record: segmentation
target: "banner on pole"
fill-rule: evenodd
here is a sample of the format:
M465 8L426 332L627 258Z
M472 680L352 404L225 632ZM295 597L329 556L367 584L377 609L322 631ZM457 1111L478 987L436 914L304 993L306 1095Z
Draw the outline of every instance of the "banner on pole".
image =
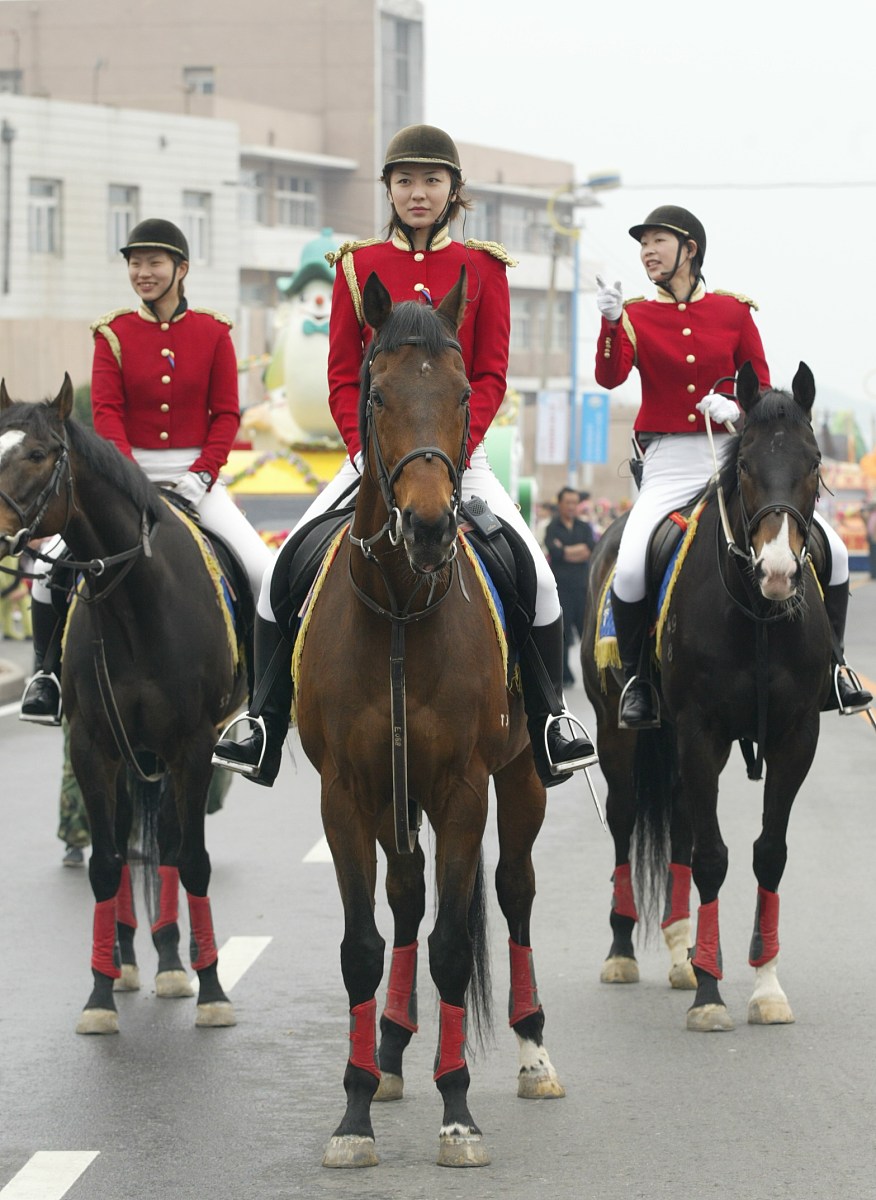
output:
M536 450L536 462L540 465L552 465L565 464L568 458L569 436L569 394L564 391L552 391L542 390L537 393Z
M609 394L605 392L583 392L581 399L581 418L580 459L581 463L602 464L607 463L608 453L609 405Z

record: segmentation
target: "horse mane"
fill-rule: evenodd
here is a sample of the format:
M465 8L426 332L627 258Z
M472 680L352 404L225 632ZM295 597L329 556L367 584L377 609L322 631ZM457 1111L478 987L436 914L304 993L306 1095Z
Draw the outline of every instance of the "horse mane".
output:
M412 340L422 345L424 353L430 357L436 356L447 349L448 340L452 335L451 331L434 309L430 306L417 301L406 301L393 305L389 316L379 331L380 350L391 353ZM360 375L359 428L360 444L364 449L367 404L370 392L370 369L371 353L366 351Z
M780 422L792 429L812 426L806 413L789 392L777 389L769 389L761 395L760 400L746 413L744 428L754 428ZM729 451L716 483L711 484L707 493L709 498L713 497L719 485L727 497L735 493L738 483L737 466L742 434L738 433L731 438Z

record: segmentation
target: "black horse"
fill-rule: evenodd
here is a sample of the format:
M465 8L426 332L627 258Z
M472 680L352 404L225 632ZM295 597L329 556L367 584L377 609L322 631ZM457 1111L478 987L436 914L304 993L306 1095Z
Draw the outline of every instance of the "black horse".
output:
M633 982L639 977L631 938L639 915L635 896L652 913L664 888L663 931L672 954L671 984L697 990L686 1021L689 1029L705 1031L733 1028L717 985L722 975L717 900L729 863L717 816L718 781L736 739L748 744L751 778L759 778L760 754L766 765L762 830L754 845L754 871L759 885L749 963L756 968L756 985L748 1008L749 1023L788 1023L795 1019L777 978L779 885L787 859L786 833L792 805L813 761L818 739L820 710L830 688L831 632L813 562L824 552L812 534L821 458L810 420L815 391L811 370L801 362L790 393L773 389L761 395L749 364L740 370L737 397L746 415L743 431L734 439L717 484L712 486L658 629L663 726L655 731L617 729L619 680L597 666L595 651L599 601L615 558L621 529L614 525L599 543L591 565L588 625L581 647L585 686L597 713L599 760L608 783L607 819L616 845L612 918L613 942L601 976L605 982ZM696 942L688 963L690 873L700 896ZM635 872L631 875L631 842L635 848Z
M62 532L81 577L67 626L62 679L63 708L69 722L71 762L85 799L93 845L89 874L95 899L92 969L94 985L76 1029L82 1033L111 1033L119 1031L113 991L139 987L133 941L136 922L126 853L134 812L124 777L165 781L157 819L158 893L152 931L159 958L157 995L192 995L179 955L178 890L181 881L187 893L192 934L192 963L199 976L197 1025L234 1025L234 1012L220 985L208 890L211 864L204 843L204 821L216 730L246 698L246 667L237 651L207 552L196 529L162 498L140 469L109 443L69 418L74 394L68 377L52 403L13 403L0 382L0 556L21 551L28 540Z

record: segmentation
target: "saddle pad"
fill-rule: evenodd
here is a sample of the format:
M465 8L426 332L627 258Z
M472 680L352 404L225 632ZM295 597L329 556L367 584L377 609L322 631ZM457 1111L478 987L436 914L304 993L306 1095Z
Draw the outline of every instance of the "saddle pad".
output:
M219 608L223 615L226 631L228 646L235 669L238 665L239 655L238 642L235 627L235 612L229 588L220 568L218 559L208 539L199 527L176 505L164 500L167 507L184 525L188 529L200 552L205 566L213 583Z
M476 551L461 530L457 533L459 541L466 556L471 563L483 591L491 616L502 656L503 674L507 680L508 674L508 646L505 628L504 610L499 596Z
M299 612L300 624L293 650L292 663L293 694L297 694L302 651L314 607L329 571L341 545L351 526L351 522L347 522L338 530L325 555L316 577ZM295 710L293 705L292 723L296 722Z

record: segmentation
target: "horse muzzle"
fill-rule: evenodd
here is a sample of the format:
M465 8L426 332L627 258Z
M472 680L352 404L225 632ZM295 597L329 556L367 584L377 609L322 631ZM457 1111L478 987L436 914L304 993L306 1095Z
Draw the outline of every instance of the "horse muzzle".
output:
M405 548L411 568L419 574L431 574L440 570L450 562L455 555L457 544L457 521L455 511L447 508L437 518L429 520L409 507L402 512L401 527Z
M796 595L802 576L802 564L805 552L802 536L795 523L787 513L782 513L774 520L770 529L761 531L762 536L756 538L752 546L752 563L755 580L764 598L774 602L787 601Z

